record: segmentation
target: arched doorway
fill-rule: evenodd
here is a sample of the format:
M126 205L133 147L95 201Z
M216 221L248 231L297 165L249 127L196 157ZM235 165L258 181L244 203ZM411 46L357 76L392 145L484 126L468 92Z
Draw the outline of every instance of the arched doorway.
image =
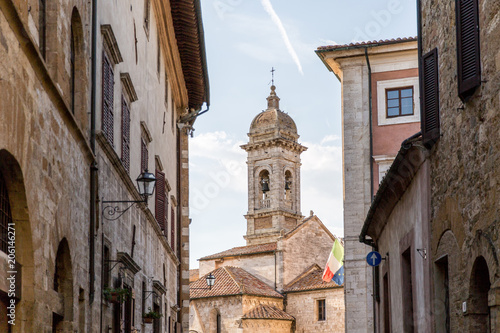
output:
M72 324L73 318L73 280L71 259L68 241L64 237L59 244L56 257L53 284L53 288L58 294L60 302L59 306L53 310L53 319L52 326L53 332L68 332L73 330Z
M0 285L0 313L4 319L7 312L8 306L15 302L15 324L9 328L5 320L0 320L0 332L32 332L34 317L34 267L32 237L23 175L19 164L12 154L2 148L0 152L0 198L1 205L0 222L2 226L2 252L0 256L1 266L14 263L14 269L8 271L0 269L0 281L8 281L7 277L15 276L15 293L9 295L9 284ZM5 251L12 254L11 248L15 249L15 258L9 257ZM14 231L16 236L10 235L8 231ZM4 240L9 240L5 244Z
M488 303L488 295L490 288L489 270L485 257L479 256L475 261L472 269L470 283L469 294L469 298L467 306L467 312L469 324L469 332L490 332L490 317Z

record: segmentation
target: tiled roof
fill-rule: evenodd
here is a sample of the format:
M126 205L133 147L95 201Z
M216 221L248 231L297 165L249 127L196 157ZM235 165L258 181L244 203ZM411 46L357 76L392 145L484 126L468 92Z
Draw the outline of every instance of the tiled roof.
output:
M316 264L311 266L300 275L284 287L284 292L294 292L311 290L322 289L327 289L339 287L334 281L326 282L322 280L323 270Z
M215 276L215 281L214 286L209 290L206 283L206 277L208 274L202 277L198 280L190 284L190 299L200 298L225 296L242 295L249 295L271 297L282 298L283 296L263 282L243 269L238 267L225 266L215 270L211 273Z
M277 247L276 242L271 243L261 244L247 246L237 247L215 254L204 257L199 259L200 261L235 256L248 255L262 253L271 252L275 251Z
M406 37L402 38L397 38L375 41L377 40L371 41L366 41L347 44L341 45L337 45L320 46L316 49L320 51L325 50L333 50L337 49L355 47L366 46L370 46L390 44L405 42L417 41L417 37Z
M242 318L245 319L265 319L286 320L290 320L292 321L296 319L289 314L282 310L274 306L266 305L261 304L251 310L245 314Z

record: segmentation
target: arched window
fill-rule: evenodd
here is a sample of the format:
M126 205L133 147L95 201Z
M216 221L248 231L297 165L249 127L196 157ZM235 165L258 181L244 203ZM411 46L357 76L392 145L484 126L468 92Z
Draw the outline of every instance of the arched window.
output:
M83 42L83 29L80 15L76 7L74 7L72 12L70 32L70 55L69 53L70 71L69 75L70 103L71 111L75 117L81 129L85 132L88 126L88 118L86 110L86 80L87 76L85 64Z
M268 195L269 190L270 192L271 185L270 181L269 172L266 170L262 170L259 174L257 188L257 193L259 193L257 206L261 209L270 207L270 199Z
M0 250L7 253L8 243L8 230L9 226L13 227L13 223L12 219L10 203L6 186L5 181L1 172L0 173L0 229L1 233L0 246Z
M46 58L46 0L39 0L39 7L38 16L39 26L38 28L39 32L39 49L41 54L44 59Z
M287 207L291 209L292 207L292 174L288 169L285 173L284 193L284 197L286 204Z

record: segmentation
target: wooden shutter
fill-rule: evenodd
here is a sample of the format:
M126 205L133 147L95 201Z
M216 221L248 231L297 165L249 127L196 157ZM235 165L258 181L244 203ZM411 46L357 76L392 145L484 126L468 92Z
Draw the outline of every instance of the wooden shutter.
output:
M175 243L176 245L175 228L175 216L174 209L175 208L171 207L171 241L170 245L175 254L176 252L176 248Z
M438 56L437 49L434 49L422 57L422 63L423 67L422 74L422 110L421 123L423 142L427 147L431 147L439 138L440 134L439 113L439 88L438 65Z
M122 163L125 169L129 172L130 170L130 110L127 102L124 96L122 94Z
M459 97L465 102L472 96L475 90L481 83L480 53L478 0L456 0L456 21L457 43L458 89Z
M114 90L114 75L111 63L105 52L103 52L102 79L102 130L104 135L111 144L113 144L113 112Z
M148 150L147 145L144 139L141 139L141 174L144 170L148 169Z
M155 216L158 223L161 229L163 230L165 229L166 211L166 203L165 180L165 174L158 170L156 170L156 190L155 199L156 197L155 204Z

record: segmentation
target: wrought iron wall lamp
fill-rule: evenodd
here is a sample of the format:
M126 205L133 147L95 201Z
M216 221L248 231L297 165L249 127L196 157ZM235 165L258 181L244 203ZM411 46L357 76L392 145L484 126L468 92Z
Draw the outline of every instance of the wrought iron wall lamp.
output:
M135 204L142 203L147 203L148 197L152 195L154 192L156 181L155 176L146 169L139 176L136 180L138 188L139 193L143 198L143 200L133 200L111 201L102 201L104 206L102 210L102 215L104 219L112 221L116 220L120 217L127 211ZM123 209L120 204L131 204Z

